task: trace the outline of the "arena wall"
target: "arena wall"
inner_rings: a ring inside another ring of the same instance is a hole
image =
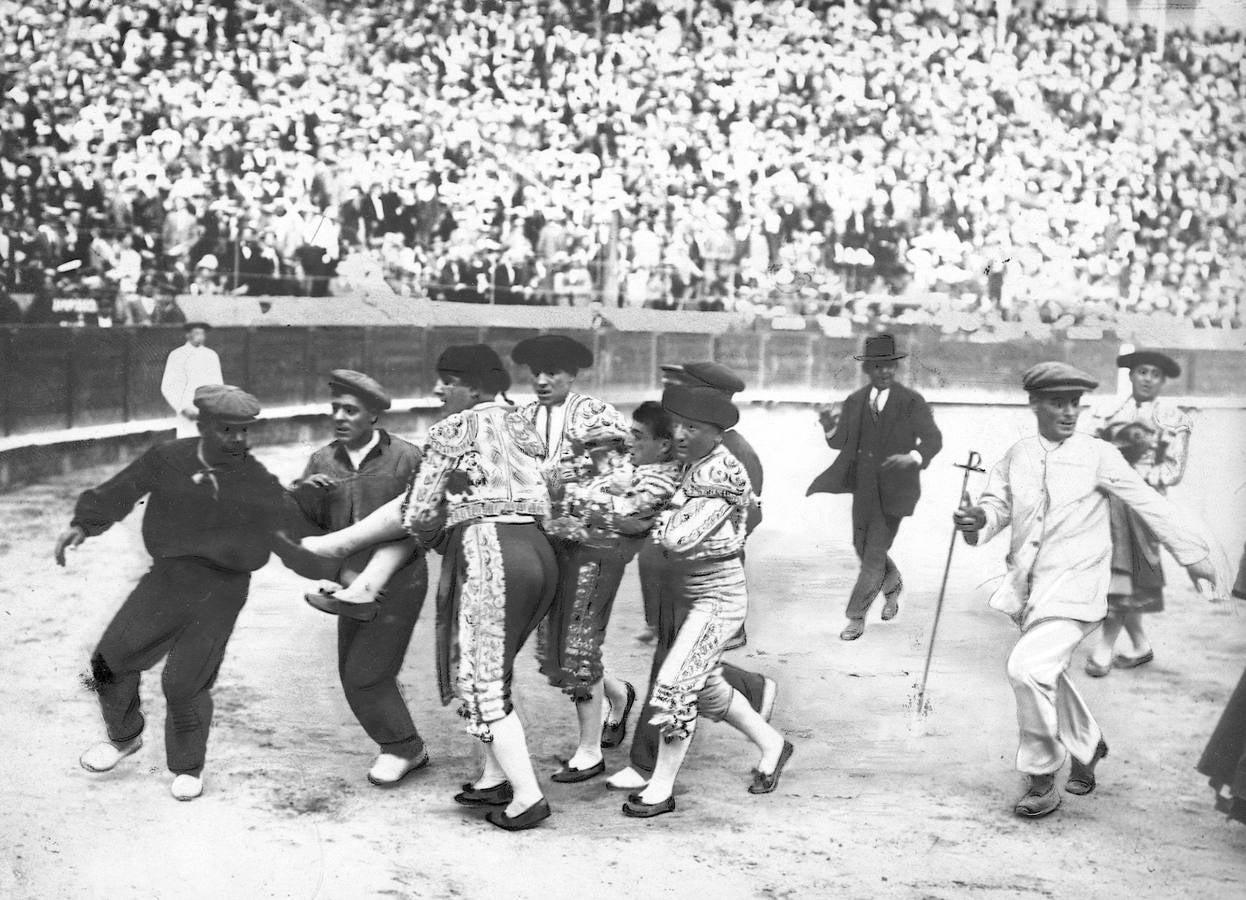
[[[0,329],[0,489],[38,480],[73,466],[121,461],[171,433],[172,424],[159,390],[166,355],[183,341],[180,328],[108,329],[19,327]],[[352,368],[370,372],[402,400],[395,408],[417,431],[432,411],[432,366],[443,349],[453,344],[487,342],[506,360],[515,343],[543,329],[477,326],[230,327],[213,329],[210,345],[219,353],[226,379],[258,395],[267,412],[254,437],[260,443],[323,439],[324,377],[331,368]],[[856,361],[861,335],[834,338],[808,332],[743,332],[627,331],[608,327],[596,330],[559,328],[593,347],[598,362],[579,382],[585,391],[623,405],[658,392],[660,363],[714,358],[735,368],[748,383],[747,401],[809,403],[841,397],[862,382]],[[933,328],[891,328],[910,355],[903,378],[935,402],[999,404],[1023,402],[1017,387],[1023,370],[1043,359],[1062,359],[1093,373],[1107,388],[1116,384],[1115,357],[1122,341],[1111,333],[1094,340],[1003,340],[991,335],[948,336]],[[1194,405],[1246,406],[1241,384],[1246,358],[1243,349],[1200,349],[1164,347],[1184,368],[1167,393]],[[526,394],[526,373],[512,369],[517,395]]]

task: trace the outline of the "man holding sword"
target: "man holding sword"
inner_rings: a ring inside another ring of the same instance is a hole
[[[1012,617],[1023,633],[1007,659],[1007,672],[1016,697],[1020,739],[1016,767],[1028,777],[1027,791],[1014,807],[1018,816],[1038,818],[1055,811],[1061,799],[1054,781],[1068,751],[1074,761],[1065,789],[1072,794],[1089,794],[1095,787],[1095,766],[1109,751],[1101,730],[1066,672],[1077,645],[1105,619],[1111,570],[1111,543],[1108,494],[1128,505],[1193,577],[1216,581],[1207,543],[1181,523],[1173,505],[1147,485],[1112,444],[1076,431],[1082,394],[1099,386],[1091,376],[1063,362],[1042,362],[1022,376],[1039,432],[1014,444],[990,473],[988,484],[977,505],[971,505],[966,494],[953,519],[969,545],[984,543],[1010,525],[1012,529],[1007,574],[989,604]]]

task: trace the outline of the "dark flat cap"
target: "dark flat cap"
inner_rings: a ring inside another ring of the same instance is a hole
[[[186,333],[197,328],[203,329],[206,331],[212,329],[212,326],[206,322],[198,320],[184,322],[183,329]]]
[[[235,386],[229,385],[206,385],[196,389],[193,401],[202,418],[232,424],[244,424],[254,421],[261,411],[261,406],[258,400],[252,395]]]
[[[662,365],[660,369],[678,375],[688,386],[706,386],[730,394],[735,394],[745,389],[745,382],[726,365],[713,361],[701,361],[679,365]]]
[[[575,372],[593,366],[594,358],[592,352],[588,347],[565,335],[549,334],[526,339],[518,343],[512,352],[511,357],[516,364],[528,366],[538,371],[562,371]]]
[[[1139,350],[1134,352],[1119,356],[1116,360],[1118,367],[1132,370],[1139,366],[1148,364],[1155,366],[1168,378],[1180,377],[1181,369],[1178,363],[1170,357],[1161,352],[1153,350]]]
[[[1045,393],[1058,392],[1082,392],[1091,391],[1099,387],[1099,382],[1086,373],[1064,362],[1051,361],[1037,364],[1026,371],[1023,376],[1023,386],[1026,391],[1032,393],[1041,392]]]
[[[738,423],[739,413],[727,394],[722,391],[704,386],[670,385],[664,391],[662,397],[662,407],[670,413],[688,419],[717,426],[725,430],[733,427]]]
[[[392,402],[390,397],[379,382],[367,375],[353,370],[339,369],[330,373],[329,387],[333,393],[346,393],[357,397],[364,401],[365,405],[378,410],[388,410]]]
[[[510,376],[500,358],[492,348],[484,344],[457,345],[446,348],[439,357],[436,367],[437,372],[453,375],[491,395],[508,390],[511,384]]]

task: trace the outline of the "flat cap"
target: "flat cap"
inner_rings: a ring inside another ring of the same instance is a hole
[[[1086,373],[1067,363],[1056,361],[1038,363],[1023,374],[1023,387],[1029,393],[1073,392],[1084,392],[1094,390],[1099,386],[1099,382]]]
[[[727,394],[722,391],[705,386],[671,385],[664,390],[662,397],[662,406],[668,412],[686,419],[714,425],[725,430],[733,427],[738,423],[739,413]]]
[[[484,344],[456,345],[446,348],[439,357],[436,367],[437,372],[456,376],[487,393],[491,396],[508,389],[511,384],[510,376],[500,358],[492,348]]]
[[[206,331],[211,330],[212,326],[207,322],[200,320],[191,320],[183,323],[183,331],[188,332],[194,329],[202,329]]]
[[[528,366],[537,371],[562,371],[575,372],[593,365],[594,359],[592,352],[588,347],[565,335],[549,334],[526,339],[518,343],[512,352],[511,357],[516,364]]]
[[[688,386],[706,386],[732,395],[745,389],[745,382],[726,365],[713,361],[702,361],[677,365],[670,364],[659,367],[664,371],[678,375]]]
[[[231,424],[244,424],[254,421],[261,411],[261,406],[258,400],[252,395],[235,386],[229,385],[206,385],[196,389],[193,402],[203,418]]]
[[[1181,368],[1177,362],[1162,352],[1151,350],[1139,350],[1131,353],[1118,356],[1117,361],[1117,366],[1131,370],[1139,366],[1148,364],[1155,366],[1168,378],[1175,378],[1180,376]]]
[[[350,369],[337,369],[330,372],[329,387],[334,394],[345,393],[353,395],[364,401],[365,405],[378,410],[388,410],[392,402],[390,397],[379,382],[365,374]]]

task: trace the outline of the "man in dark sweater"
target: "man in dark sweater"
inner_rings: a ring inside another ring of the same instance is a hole
[[[942,437],[925,400],[917,393],[895,382],[898,361],[907,355],[897,353],[893,336],[884,334],[866,338],[864,354],[857,357],[870,383],[850,395],[840,407],[834,406],[819,413],[828,446],[841,452],[830,467],[813,482],[806,493],[852,493],[853,546],[862,564],[847,606],[848,625],[841,633],[840,638],[849,642],[863,635],[865,617],[880,591],[886,596],[881,618],[888,621],[896,616],[903,584],[899,570],[888,554],[903,517],[911,516],[920,495],[919,474],[942,448]]]
[[[98,693],[108,739],[89,748],[79,762],[90,772],[106,772],[141,747],[145,720],[140,710],[140,675],[167,655],[162,681],[167,707],[165,737],[168,768],[174,773],[173,797],[191,801],[202,793],[202,772],[213,709],[211,692],[237,617],[247,597],[251,573],[266,564],[288,509],[285,491],[275,477],[248,453],[248,426],[260,412],[258,400],[234,386],[216,385],[200,387],[194,394],[200,436],[176,440],[153,447],[103,485],[81,493],[69,528],[59,536],[55,549],[56,563],[65,566],[65,553],[124,519],[142,497],[149,496],[141,533],[153,563],[104,632],[91,660],[90,686]]]
[[[391,786],[428,763],[428,755],[400,691],[397,679],[428,589],[426,560],[412,537],[400,542],[407,545],[408,562],[381,587],[384,595],[376,617],[366,621],[342,614],[338,619],[338,668],[346,699],[360,724],[381,749],[367,779],[377,786]],[[314,452],[292,493],[305,517],[324,533],[351,526],[403,492],[414,476],[423,456],[415,446],[377,427],[379,417],[392,401],[382,386],[369,376],[350,370],[334,370],[329,383],[336,440]],[[336,580],[350,588],[372,555],[372,548],[344,561]]]

